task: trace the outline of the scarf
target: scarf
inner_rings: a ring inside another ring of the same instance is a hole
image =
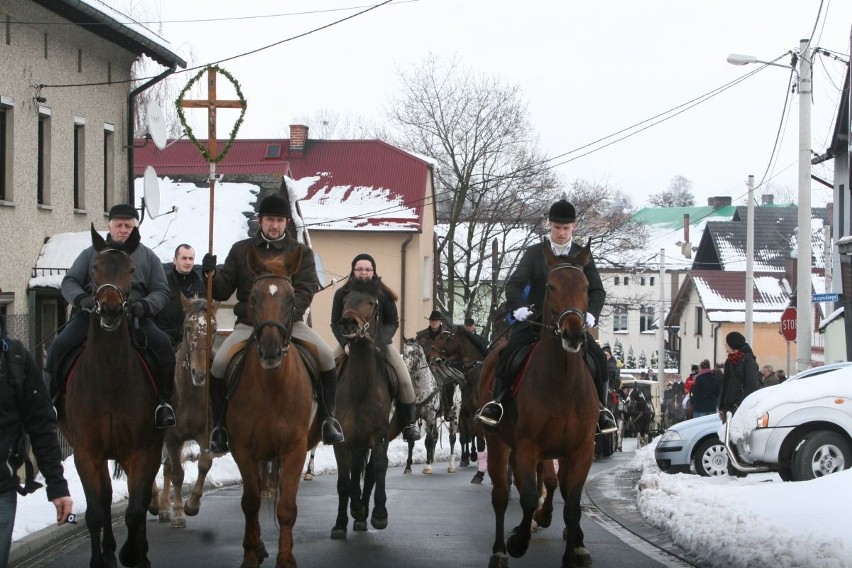
[[[745,355],[744,351],[738,350],[733,352],[728,355],[728,359],[735,368],[743,359]]]

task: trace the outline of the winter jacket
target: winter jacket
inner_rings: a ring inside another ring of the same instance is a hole
[[[750,346],[746,343],[741,350],[744,354],[742,358],[735,367],[730,358],[725,361],[724,372],[719,410],[724,413],[729,411],[734,413],[745,398],[759,388],[759,368]]]
[[[716,412],[719,397],[721,393],[721,385],[715,373],[711,369],[706,369],[695,376],[692,388],[691,395],[694,412],[711,413]]]
[[[535,319],[540,321],[548,275],[548,271],[542,249],[546,246],[550,246],[549,240],[529,246],[525,251],[517,267],[508,280],[505,289],[506,298],[511,312],[524,305],[534,305]],[[606,297],[601,278],[593,260],[590,255],[589,261],[583,269],[588,282],[588,305],[586,311],[594,316],[598,322]],[[573,242],[566,256],[572,256],[580,252],[583,247]],[[529,294],[525,297],[525,288],[529,284]]]
[[[140,243],[130,256],[134,264],[135,270],[133,274],[130,297],[131,301],[141,301],[145,307],[145,314],[150,317],[159,313],[169,300],[169,288],[161,261],[152,250]],[[87,247],[77,258],[62,280],[61,291],[65,300],[76,308],[80,307],[80,302],[84,297],[91,296],[94,292],[91,277],[93,263],[98,253],[91,247]],[[112,245],[112,240],[107,236],[107,244]]]
[[[260,256],[292,254],[296,250],[301,250],[302,256],[298,270],[290,276],[295,292],[295,320],[302,320],[319,286],[313,253],[310,248],[288,237],[274,241],[269,241],[262,236],[262,232],[258,231],[254,237],[239,241],[232,246],[223,265],[216,270],[213,279],[213,299],[224,302],[236,291],[237,303],[233,309],[238,323],[252,325],[248,311],[248,301],[250,292],[255,281],[255,276],[249,268],[247,254],[250,247],[254,247]]]
[[[47,483],[47,499],[51,500],[70,495],[67,483],[63,476],[60,447],[57,435],[56,415],[47,393],[41,374],[32,355],[26,352],[24,382],[22,390],[23,400],[19,400],[18,389],[11,381],[6,351],[0,354],[0,494],[17,488],[20,482],[15,471],[20,464],[10,464],[10,456],[23,430],[29,434],[31,446],[41,472]]]
[[[180,343],[185,316],[180,297],[181,293],[188,299],[196,295],[206,296],[206,290],[200,268],[196,266],[188,274],[182,274],[177,271],[173,263],[169,263],[163,266],[170,291],[169,299],[165,307],[155,316],[155,322],[159,328],[169,335],[174,345]]]
[[[379,292],[379,323],[381,331],[381,342],[384,344],[390,344],[399,326],[399,316],[395,301],[383,291]],[[331,328],[334,335],[341,347],[344,347],[348,342],[340,330],[339,323],[343,313],[344,304],[344,300],[350,289],[348,281],[347,284],[336,291],[334,295],[331,313]]]

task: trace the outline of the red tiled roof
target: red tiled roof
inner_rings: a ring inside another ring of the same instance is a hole
[[[308,191],[309,198],[326,186],[370,187],[387,190],[401,197],[405,205],[417,211],[418,225],[423,222],[423,206],[432,206],[432,202],[426,203],[429,164],[424,160],[380,140],[308,140],[304,151],[291,153],[289,139],[256,139],[252,140],[236,140],[226,158],[216,166],[216,172],[220,174],[254,174],[287,175],[296,180],[308,177],[322,176]],[[160,151],[151,143],[135,150],[134,173],[140,177],[148,165],[152,165],[160,176],[205,175],[209,172],[209,166],[203,159],[198,149],[189,140],[180,140]],[[266,158],[268,146],[280,143],[281,149],[279,158]],[[219,141],[220,149],[225,142]]]

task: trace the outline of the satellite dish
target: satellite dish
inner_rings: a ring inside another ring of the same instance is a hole
[[[160,207],[159,181],[156,172],[152,166],[147,166],[144,173],[143,188],[143,195],[142,200],[145,208],[151,218],[156,218],[159,213]]]
[[[167,141],[166,122],[162,110],[156,101],[150,100],[147,105],[147,120],[148,132],[156,147],[161,150],[165,148]]]

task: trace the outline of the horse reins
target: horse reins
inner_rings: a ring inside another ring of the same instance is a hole
[[[289,315],[284,323],[277,320],[265,320],[258,323],[254,324],[252,334],[249,340],[254,340],[260,352],[260,344],[257,339],[264,327],[272,327],[278,330],[282,337],[282,346],[280,349],[282,357],[286,355],[289,351],[291,334],[285,323],[291,323],[295,313],[295,306],[291,299],[289,311]],[[269,273],[258,275],[255,279],[255,283],[260,280],[267,279],[278,279],[292,282],[289,276],[278,275]]]
[[[551,309],[551,318],[557,323],[553,324],[546,324],[539,322],[529,321],[530,324],[552,331],[555,336],[559,337],[562,324],[566,318],[573,316],[578,317],[584,337],[587,330],[584,312],[576,308],[567,308],[558,315],[555,311]],[[558,270],[565,269],[572,269],[582,271],[582,268],[569,263],[563,263],[553,267],[548,273],[548,281],[551,275]],[[545,291],[545,303],[549,305],[548,299],[549,287]]]

